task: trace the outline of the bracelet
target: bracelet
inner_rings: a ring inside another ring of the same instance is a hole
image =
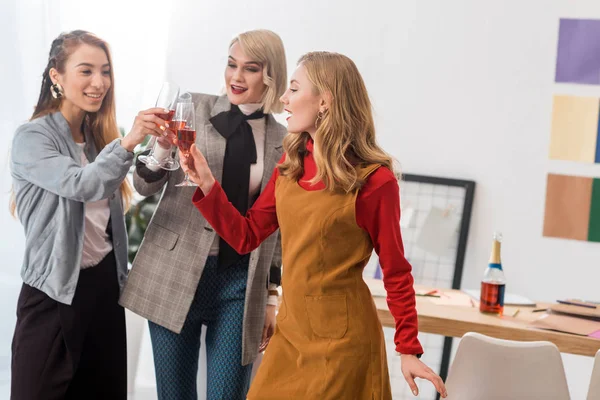
[[[274,295],[272,296],[279,296],[279,294],[277,290],[268,290],[268,295],[270,296]]]

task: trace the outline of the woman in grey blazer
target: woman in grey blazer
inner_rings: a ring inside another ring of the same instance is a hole
[[[119,292],[127,273],[127,239],[124,214],[133,192],[125,179],[133,160],[133,148],[149,134],[159,136],[165,133],[165,121],[153,115],[162,111],[154,108],[139,113],[130,133],[121,139],[116,123],[112,63],[107,43],[86,31],[75,31],[59,35],[52,43],[47,66],[42,76],[42,84],[38,102],[31,120],[18,128],[12,142],[11,163],[14,195],[11,206],[24,226],[26,245],[21,274],[23,284],[17,305],[17,321],[12,346],[11,399],[127,399],[125,318],[123,308],[118,305]]]
[[[281,253],[278,233],[274,234],[251,254],[240,255],[219,238],[190,202],[195,188],[174,186],[183,180],[183,170],[169,172],[137,162],[134,177],[134,186],[139,193],[147,196],[165,189],[133,264],[121,300],[123,306],[148,319],[153,349],[159,400],[197,399],[196,377],[202,324],[207,326],[207,399],[244,399],[249,386],[252,364],[257,354],[265,348],[274,330],[277,287],[280,279]],[[196,111],[197,146],[207,154],[212,172],[227,189],[234,204],[241,212],[245,212],[264,187],[282,154],[282,142],[287,129],[276,122],[271,113],[283,111],[279,98],[286,89],[286,64],[284,47],[278,35],[266,29],[241,33],[231,42],[225,74],[226,95],[218,96],[197,93],[191,95]],[[158,139],[154,154],[157,159],[169,154],[171,144],[167,139]]]

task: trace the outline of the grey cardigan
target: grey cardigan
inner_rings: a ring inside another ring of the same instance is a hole
[[[127,273],[127,235],[119,186],[125,178],[132,164],[133,154],[124,149],[118,140],[111,142],[97,155],[92,135],[87,129],[85,135],[85,153],[90,162],[86,167],[81,167],[81,151],[74,141],[67,121],[59,111],[27,122],[18,128],[13,139],[10,164],[18,216],[24,228],[26,244],[21,276],[25,283],[42,291],[58,302],[71,304],[75,291],[79,275],[83,244],[85,203],[109,198],[113,245],[116,258],[119,284],[123,286]]]

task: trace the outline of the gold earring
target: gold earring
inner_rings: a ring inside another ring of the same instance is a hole
[[[64,92],[62,86],[58,83],[53,83],[55,84],[51,85],[51,94],[54,99],[59,99],[63,97],[64,96]]]
[[[315,128],[318,129],[318,125],[320,121],[321,121],[323,117],[323,114],[320,110],[317,115],[317,117],[315,123]]]

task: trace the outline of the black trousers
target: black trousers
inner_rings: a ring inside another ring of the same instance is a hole
[[[11,400],[97,399],[126,400],[127,396],[126,334],[124,309],[118,305],[119,291],[114,253],[112,251],[96,266],[81,271],[72,305],[62,304],[52,299],[41,291],[23,283],[17,305],[17,322],[12,345]]]

